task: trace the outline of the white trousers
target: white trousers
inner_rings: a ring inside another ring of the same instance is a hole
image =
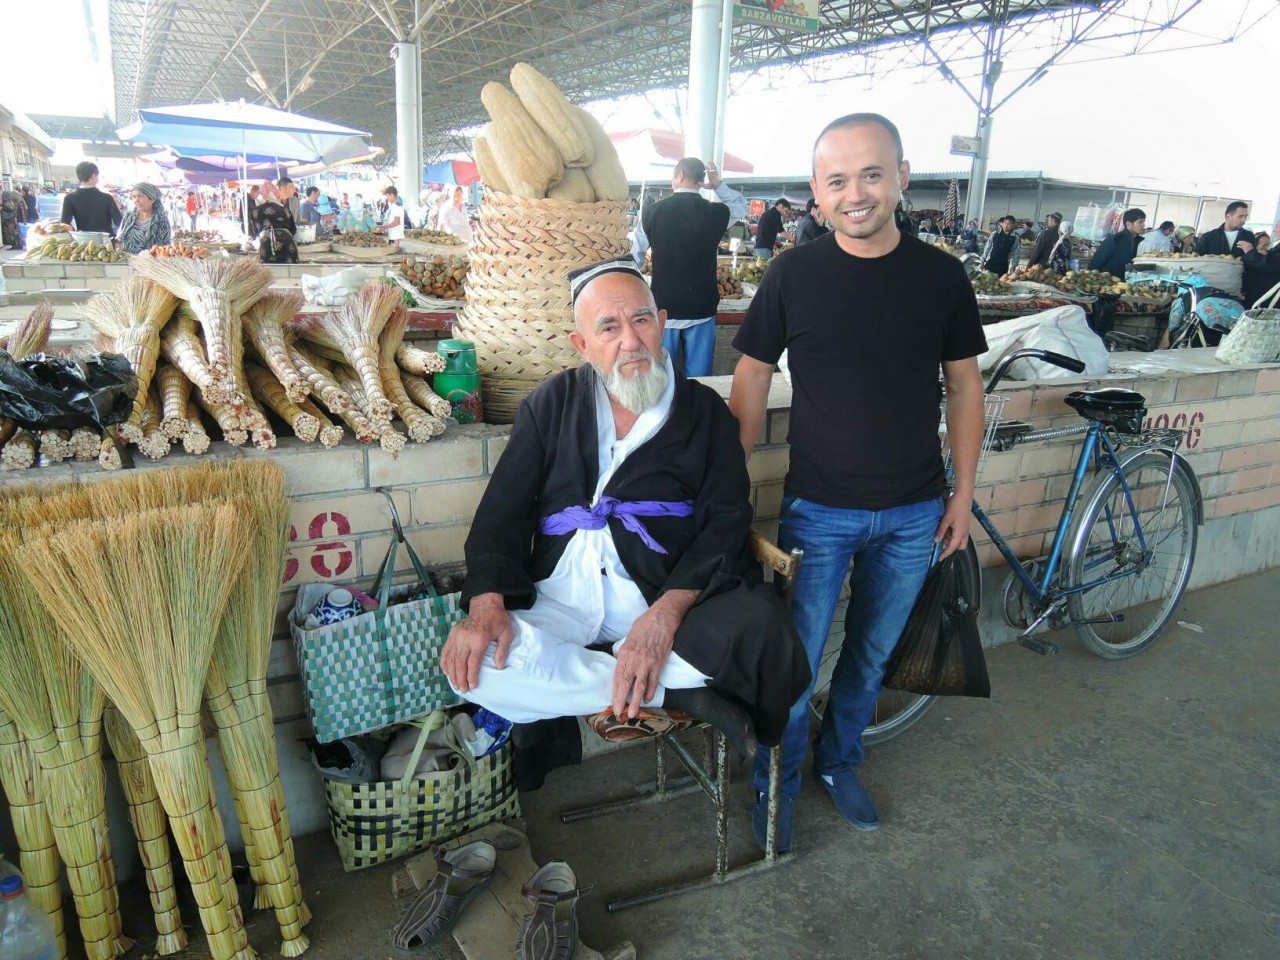
[[[605,651],[587,649],[587,645],[596,641],[579,611],[541,597],[530,610],[508,611],[514,636],[505,668],[497,669],[492,658],[497,645],[491,645],[480,668],[478,684],[464,698],[513,722],[518,723],[601,712],[612,704],[615,658]],[[673,652],[663,667],[655,696],[642,705],[660,708],[667,688],[680,689],[702,686],[710,679]],[[625,638],[614,643],[614,651],[625,642]]]

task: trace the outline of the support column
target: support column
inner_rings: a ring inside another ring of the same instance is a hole
[[[720,27],[722,0],[694,0],[692,8],[688,94],[685,131],[685,155],[705,159],[711,158],[715,147],[716,114],[721,40]]]
[[[981,230],[985,228],[984,209],[988,178],[988,169],[992,124],[992,114],[981,111],[976,132],[980,144],[978,153],[972,160],[968,189],[965,218],[966,225],[969,219],[977,219]]]
[[[716,104],[716,117],[714,143],[711,158],[722,171],[725,148],[725,131],[727,119],[727,103],[729,90],[734,0],[723,0],[720,21],[721,36]]]
[[[417,209],[422,179],[421,128],[422,105],[418,81],[419,50],[416,42],[395,42],[391,51],[395,71],[398,188],[403,203]]]

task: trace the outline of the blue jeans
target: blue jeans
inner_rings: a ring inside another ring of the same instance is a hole
[[[715,344],[715,319],[713,317],[687,328],[679,329],[667,329],[663,336],[663,346],[671,356],[674,365],[678,353],[683,353],[683,372],[688,377],[708,376],[712,373]]]
[[[800,791],[800,768],[808,748],[809,705],[843,580],[852,559],[854,565],[850,578],[851,597],[846,616],[844,641],[831,679],[829,699],[814,754],[819,773],[858,766],[863,758],[862,733],[870,720],[881,690],[886,664],[902,632],[927,573],[937,526],[944,510],[941,498],[875,511],[827,507],[804,499],[787,497],[782,505],[779,545],[786,552],[797,546],[805,550],[792,606],[793,619],[809,657],[814,680],[793,707],[781,742],[783,795],[795,797]],[[768,753],[760,750],[754,764],[753,783],[760,793],[768,790]]]
[[[753,251],[754,258],[758,260],[771,260],[773,253],[773,248],[760,248],[756,247]]]

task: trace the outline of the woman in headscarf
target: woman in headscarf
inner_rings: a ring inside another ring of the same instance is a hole
[[[1194,253],[1194,248],[1196,237],[1196,232],[1194,228],[1189,226],[1180,226],[1175,229],[1173,236],[1173,252]]]
[[[259,260],[265,263],[299,263],[299,258],[295,238],[297,227],[293,216],[286,204],[281,203],[275,185],[268,181],[262,185],[259,195],[259,201],[253,212],[254,228],[259,244]]]
[[[1049,267],[1062,276],[1070,270],[1070,261],[1073,257],[1072,238],[1074,229],[1072,221],[1064,221],[1061,226],[1059,237],[1049,255]]]
[[[159,189],[149,182],[140,182],[133,187],[131,193],[134,208],[125,215],[117,235],[125,251],[130,254],[138,254],[156,246],[165,246],[171,243],[171,227],[167,215],[159,201]]]

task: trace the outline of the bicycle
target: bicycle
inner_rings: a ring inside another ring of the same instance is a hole
[[[1065,400],[1085,420],[1081,424],[1037,430],[1024,421],[999,421],[1004,399],[993,392],[1012,364],[1021,359],[1036,359],[1078,373],[1085,369],[1080,360],[1041,350],[1019,350],[1001,359],[986,386],[986,422],[981,459],[992,450],[1005,451],[1019,444],[1084,435],[1084,440],[1047,556],[1020,561],[976,501],[971,512],[1011,569],[1003,591],[1003,615],[1024,647],[1043,655],[1059,652],[1059,645],[1035,634],[1073,627],[1088,650],[1105,659],[1126,659],[1149,647],[1167,626],[1184,593],[1192,571],[1199,525],[1203,522],[1202,497],[1195,473],[1179,452],[1183,432],[1169,429],[1142,430],[1146,401],[1136,392],[1111,388],[1071,393]],[[935,697],[887,691],[863,737],[866,745],[882,742],[910,728],[931,707]],[[982,577],[972,537],[961,554],[962,596],[977,609],[980,602]],[[829,644],[818,673],[820,685],[811,701],[811,712],[820,719],[839,644]]]

